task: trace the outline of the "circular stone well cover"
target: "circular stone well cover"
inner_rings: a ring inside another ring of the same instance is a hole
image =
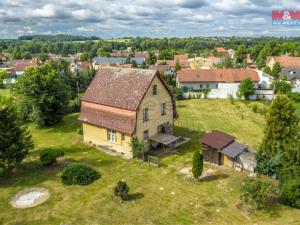
[[[10,202],[13,207],[18,208],[26,208],[33,207],[39,205],[43,203],[48,199],[50,195],[48,190],[44,188],[31,188],[17,193],[14,198],[12,198],[11,202]]]

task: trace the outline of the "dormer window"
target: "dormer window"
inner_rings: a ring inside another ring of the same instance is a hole
[[[152,87],[152,91],[153,95],[157,95],[157,85],[153,85]]]

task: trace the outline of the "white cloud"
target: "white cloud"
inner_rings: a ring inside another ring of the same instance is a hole
[[[77,0],[0,0],[0,33],[1,37],[14,37],[21,34],[33,32],[34,33],[55,33],[84,34],[106,36],[183,36],[197,35],[202,36],[228,35],[264,35],[267,33],[279,36],[292,35],[300,35],[300,30],[296,27],[287,29],[283,27],[272,27],[270,15],[272,9],[300,9],[300,4],[295,0],[188,0]],[[31,29],[25,29],[25,27],[34,27],[34,31]]]

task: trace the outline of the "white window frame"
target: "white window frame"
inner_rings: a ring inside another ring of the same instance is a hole
[[[107,137],[108,141],[116,143],[117,141],[117,132],[114,130],[110,130],[112,129],[106,131],[109,133],[107,133]]]

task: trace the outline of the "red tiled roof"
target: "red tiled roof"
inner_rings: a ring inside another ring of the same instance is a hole
[[[274,56],[274,58],[275,62],[279,62],[282,68],[283,67],[300,67],[300,57],[283,56]]]
[[[203,137],[202,136],[201,143],[202,143],[211,147],[215,149],[220,150],[222,149],[234,141],[235,138],[232,136],[227,134],[220,131],[212,131],[212,132],[208,134]]]
[[[154,77],[158,73],[155,70],[119,68],[111,67],[105,67],[99,69],[96,76],[89,86],[81,100],[95,103],[131,110],[137,110],[138,107],[146,92]]]
[[[160,65],[154,66],[156,65],[151,65],[150,64],[149,69],[158,70],[160,73],[165,72],[171,69],[172,68],[168,65]]]
[[[176,63],[174,60],[157,60],[156,64],[157,66],[160,65],[167,65],[173,67],[175,67]]]
[[[79,119],[84,122],[98,126],[116,130],[125,133],[131,134],[134,132],[136,124],[136,114],[139,106],[154,78],[156,75],[160,79],[168,91],[173,103],[173,114],[174,118],[178,117],[176,110],[174,97],[168,87],[160,77],[156,70],[147,70],[122,68],[106,67],[104,68],[100,68],[96,76],[89,86],[81,100],[81,111]]]
[[[225,48],[221,47],[217,47],[212,50],[220,53],[227,53],[227,50]]]
[[[83,105],[81,108],[81,111],[79,119],[81,121],[90,124],[115,130],[124,133],[131,134],[135,131],[136,120],[135,116],[130,116],[118,113],[113,112],[108,110],[104,110],[93,108],[88,107]]]
[[[79,62],[78,64],[81,69],[88,69],[90,67],[90,63],[87,61],[81,61],[83,62]]]
[[[239,82],[246,78],[251,77],[252,81],[257,82],[259,81],[259,77],[256,71],[248,69],[201,69],[197,70],[191,69],[181,69],[177,74],[179,83],[183,83],[204,82],[217,82],[230,83]]]
[[[24,71],[27,67],[32,66],[38,66],[38,63],[34,61],[30,60],[17,60],[12,63],[12,64],[14,68],[15,71]]]
[[[174,55],[174,60],[157,60],[156,65],[167,65],[173,67],[175,67],[177,62],[179,62],[179,64],[183,67],[187,67],[189,66],[188,61],[188,55]]]

